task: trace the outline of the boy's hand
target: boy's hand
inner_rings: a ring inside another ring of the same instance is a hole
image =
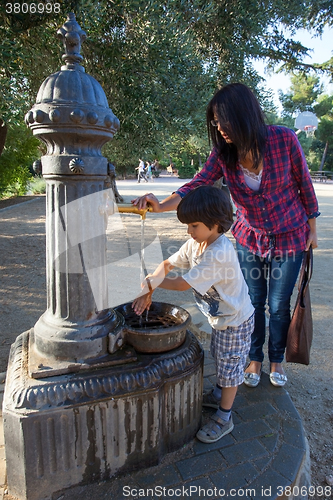
[[[149,274],[145,277],[145,278],[143,282],[141,284],[142,291],[145,292],[152,294],[154,290],[153,291],[152,284],[152,280],[154,276]]]
[[[141,315],[146,309],[149,310],[152,302],[152,292],[150,292],[137,298],[133,301],[132,306],[132,307],[134,311],[137,315]]]

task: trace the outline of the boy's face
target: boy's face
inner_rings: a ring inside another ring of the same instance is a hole
[[[220,234],[218,231],[218,226],[216,223],[210,230],[203,222],[194,222],[189,224],[188,223],[188,228],[187,232],[196,242],[201,243],[207,242],[207,246],[214,241]]]

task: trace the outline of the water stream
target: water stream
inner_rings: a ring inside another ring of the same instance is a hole
[[[141,247],[140,252],[141,260],[140,279],[141,283],[144,281],[148,273],[146,267],[145,268],[144,253],[144,236],[145,220],[141,215]],[[148,322],[148,312],[149,314],[148,308],[146,311],[145,322]],[[139,320],[139,324],[141,328],[142,325],[142,314],[141,314]]]

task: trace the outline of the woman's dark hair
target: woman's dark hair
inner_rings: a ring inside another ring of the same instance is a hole
[[[177,216],[180,222],[187,224],[198,222],[202,222],[211,230],[216,223],[218,226],[218,232],[223,233],[227,232],[230,228],[233,222],[233,210],[229,195],[224,190],[211,186],[199,186],[188,193],[180,202],[177,209]]]
[[[253,93],[246,85],[239,83],[233,83],[225,86],[218,91],[216,93],[208,104],[206,113],[208,133],[213,144],[217,149],[219,154],[226,163],[228,168],[235,168],[238,160],[245,157],[247,153],[251,152],[254,165],[254,169],[258,167],[263,158],[265,148],[267,131],[264,114],[257,99]],[[214,118],[218,120],[220,127],[228,136],[232,142],[232,144],[227,143],[222,136],[217,127],[215,127],[210,123]]]

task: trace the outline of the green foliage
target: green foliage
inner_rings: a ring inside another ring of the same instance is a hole
[[[135,9],[133,2],[115,2],[113,16],[106,12],[104,16],[106,31],[112,34],[109,44],[100,49],[105,37],[100,30],[88,34],[94,38],[85,48],[85,55],[89,49],[89,58],[98,64],[87,65],[87,70],[102,83],[110,104],[121,122],[121,127],[111,144],[105,147],[108,157],[115,158],[118,163],[136,165],[139,157],[150,158],[161,157],[168,152],[168,145],[176,134],[187,135],[201,125],[205,112],[205,105],[213,91],[210,75],[204,71],[202,60],[197,53],[190,30],[185,30],[180,14],[174,11],[174,1],[165,5],[158,1],[136,2]]]
[[[318,98],[316,103],[313,107],[314,109],[314,113],[319,117],[326,115],[332,116],[333,108],[333,95],[321,94]]]
[[[116,169],[116,173],[118,177],[126,178],[129,175],[127,174],[136,175],[135,170],[135,166],[138,166],[131,163],[124,163],[114,162],[113,160],[112,164],[113,163]]]
[[[322,163],[326,144],[320,140],[314,139],[312,143],[311,147],[307,156],[307,159],[309,167],[312,171],[319,171]],[[322,170],[329,171],[333,172],[333,146],[327,148],[327,150],[323,168]]]
[[[320,121],[320,125],[318,128],[318,139],[319,139],[325,143],[327,142],[332,144],[333,142],[333,117],[328,115],[325,115],[321,117]]]
[[[289,115],[306,111],[314,111],[313,107],[318,97],[322,92],[323,88],[317,75],[308,75],[301,72],[294,72],[291,77],[291,85],[287,93],[279,92],[279,98],[282,104],[284,110],[284,114],[288,116]]]
[[[315,27],[320,33],[326,23],[332,26],[332,22],[333,0],[313,0],[310,5],[310,8],[308,14],[308,18],[311,27]]]
[[[32,176],[30,168],[34,160],[40,156],[38,150],[39,142],[23,124],[17,125],[11,124],[8,128],[7,140],[2,154],[0,157],[0,197],[12,195],[21,195],[25,194],[28,183]]]
[[[308,162],[309,162],[309,155],[314,139],[311,137],[307,137],[305,132],[301,132],[298,136],[298,138]]]
[[[191,179],[196,174],[196,170],[194,166],[190,165],[181,165],[177,168],[177,163],[176,165],[177,170],[178,168],[178,174],[179,178],[184,179]]]
[[[283,106],[283,116],[284,120],[293,120],[297,116],[299,112],[307,110],[314,112],[319,120],[318,126],[314,138],[308,137],[303,131],[299,135],[299,139],[304,151],[309,167],[314,171],[321,170],[331,170],[333,166],[332,148],[328,147],[333,143],[333,95],[322,94],[322,87],[317,76],[306,75],[302,71],[294,74],[291,80],[292,83],[290,88],[286,94],[280,93],[280,99]]]
[[[280,0],[276,1],[236,0],[134,0],[58,0],[61,12],[25,14],[6,13],[5,2],[0,7],[0,58],[3,63],[0,69],[0,119],[9,124],[18,124],[35,101],[39,87],[46,77],[60,68],[62,48],[56,38],[56,33],[70,11],[75,13],[78,22],[88,35],[82,49],[85,70],[100,82],[105,92],[110,106],[120,121],[121,126],[113,141],[104,146],[103,153],[116,167],[119,176],[133,173],[139,157],[147,159],[161,158],[177,161],[200,168],[209,153],[205,123],[205,111],[207,103],[216,89],[225,83],[241,81],[251,86],[260,98],[269,120],[274,120],[276,110],[271,106],[272,98],[263,91],[260,78],[253,68],[252,59],[267,58],[272,66],[282,62],[289,68],[297,67],[308,48],[284,36],[283,27],[294,29],[303,26],[310,20],[313,24],[330,22],[328,4],[310,0]],[[33,0],[25,0],[29,6],[38,3]],[[22,150],[21,155],[29,155]]]
[[[40,177],[34,177],[32,181],[29,183],[29,187],[30,191],[34,194],[45,194],[46,192],[46,180]]]
[[[44,14],[7,13],[6,2],[0,4],[0,59],[2,63],[0,70],[0,85],[1,89],[0,102],[0,117],[7,123],[18,123],[29,108],[29,101],[33,102],[40,85],[43,80],[55,67],[56,56],[59,59],[61,53],[58,44],[54,43],[57,26],[64,22],[64,14]],[[24,2],[29,6],[38,3],[31,0]]]

